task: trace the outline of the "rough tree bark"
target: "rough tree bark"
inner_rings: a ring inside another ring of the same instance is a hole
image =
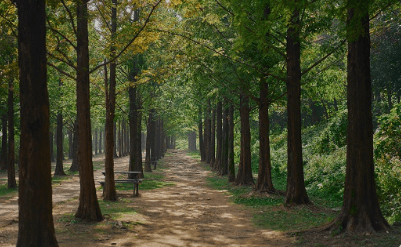
[[[77,120],[74,121],[73,134],[73,148],[72,154],[73,152],[73,157],[72,164],[69,170],[75,172],[75,171],[79,171],[78,154],[78,146],[79,144],[78,139],[79,141],[78,134],[78,125]]]
[[[202,126],[203,128],[202,119],[202,110],[200,106],[199,108],[198,119],[198,123],[199,141],[199,146],[201,157],[201,161],[204,162],[206,157],[205,156],[204,148],[203,133]]]
[[[7,168],[7,115],[5,112],[2,116],[2,147],[0,168],[2,170],[6,170]]]
[[[215,140],[216,122],[216,109],[212,109],[211,127],[211,132],[210,155],[211,158],[210,163],[210,164],[212,167],[215,162],[215,143],[216,145]]]
[[[63,164],[64,155],[63,148],[63,117],[61,112],[60,111],[57,115],[57,138],[56,136],[57,151],[56,166],[54,174],[56,176],[64,176],[66,175],[64,171]]]
[[[9,80],[8,97],[8,152],[7,159],[8,157],[7,164],[8,184],[8,188],[16,188],[17,186],[15,176],[15,146],[14,125],[14,113],[13,94],[14,96],[13,80]]]
[[[204,137],[205,135],[204,142],[206,158],[206,162],[209,164],[211,164],[211,157],[210,153],[211,147],[211,111],[210,100],[208,100],[207,111],[206,109],[205,116],[205,126]]]
[[[240,161],[238,173],[235,182],[236,185],[254,185],[254,182],[252,174],[251,163],[251,154],[250,143],[251,139],[250,132],[249,115],[250,111],[249,106],[249,100],[248,96],[241,95],[240,100],[240,107],[241,129],[241,142]]]
[[[77,110],[79,146],[78,156],[80,179],[80,185],[79,206],[77,211],[75,217],[82,219],[98,221],[103,219],[97,199],[93,173],[92,151],[91,128],[90,111],[89,60],[88,37],[88,11],[87,6],[88,0],[77,0],[77,85]]]
[[[219,175],[223,176],[228,174],[228,133],[229,135],[228,126],[229,128],[228,119],[229,109],[227,108],[225,108],[223,112],[223,116],[222,135],[222,145],[221,164],[221,168],[219,174]]]
[[[154,152],[150,149],[152,149],[152,142],[154,141],[154,137],[152,133],[154,133],[153,130],[154,129],[152,125],[154,124],[153,117],[153,110],[152,108],[149,112],[149,115],[147,123],[147,130],[146,147],[145,166],[145,171],[147,172],[151,172],[152,170],[151,166],[152,156],[151,152]]]
[[[285,204],[306,204],[310,203],[304,184],[303,159],[302,154],[301,129],[301,79],[300,56],[300,44],[299,40],[300,36],[300,12],[297,6],[293,11],[287,31],[287,45],[286,49],[287,55],[287,98],[288,96],[287,107],[288,120],[287,127],[288,131],[287,144],[287,153],[288,157],[287,168],[287,187]],[[294,4],[298,4],[298,0],[294,0]]]
[[[70,128],[69,130],[68,128],[68,132],[69,146],[68,159],[72,159],[73,157],[73,133]]]
[[[269,116],[268,82],[267,84],[266,78],[261,78],[260,92],[259,113],[259,142],[260,146],[259,151],[259,163],[258,178],[256,186],[256,190],[263,192],[274,193],[275,189],[273,185],[271,171],[272,167],[271,166],[270,150],[269,131],[270,127]]]
[[[222,104],[220,100],[217,104],[216,115],[216,138],[217,142],[216,155],[215,162],[213,165],[213,169],[218,171],[219,170],[220,170],[221,165],[222,145]]]
[[[347,38],[348,42],[347,69],[348,73],[347,78],[348,87],[347,92],[348,123],[347,136],[347,162],[345,182],[343,204],[341,211],[337,218],[332,222],[328,229],[332,229],[336,232],[372,232],[386,229],[390,227],[382,214],[377,197],[374,171],[373,152],[373,129],[372,118],[371,97],[372,93],[370,71],[370,42],[368,4],[361,0],[348,0]]]
[[[118,198],[115,185],[114,176],[114,129],[113,131],[115,112],[115,104],[116,70],[116,62],[110,62],[110,82],[108,82],[107,73],[107,65],[104,66],[105,78],[105,90],[106,98],[105,102],[106,108],[105,136],[105,183],[103,193],[103,199],[110,201],[116,201]],[[111,37],[112,43],[114,43],[115,35],[117,28],[117,0],[112,0],[111,17]],[[115,48],[113,44],[110,49],[111,57],[115,57]]]
[[[228,120],[229,124],[228,132],[228,181],[230,182],[234,182],[235,180],[235,175],[234,156],[234,106],[230,104],[229,112],[229,116]]]
[[[52,213],[51,163],[50,162],[49,131],[49,103],[47,87],[46,47],[45,0],[16,0],[18,8],[18,47],[20,78],[21,131],[19,177],[19,196],[18,203],[19,207],[18,238],[16,246],[30,246],[34,247],[45,246],[54,247],[58,245],[55,235]]]

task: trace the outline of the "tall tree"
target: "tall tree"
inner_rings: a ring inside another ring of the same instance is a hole
[[[236,185],[253,185],[254,183],[252,174],[251,161],[251,150],[250,143],[251,139],[249,119],[250,115],[249,101],[249,97],[245,95],[241,94],[240,101],[240,107],[241,129],[241,143],[240,160],[238,172],[235,182]]]
[[[272,180],[271,171],[270,146],[269,133],[270,129],[269,114],[268,84],[265,77],[261,77],[260,88],[259,111],[259,146],[260,144],[259,153],[259,163],[258,178],[256,186],[256,190],[265,191],[271,193],[275,191]]]
[[[228,120],[229,127],[228,128],[228,181],[230,182],[234,182],[235,180],[235,175],[234,156],[234,106],[230,105],[229,109]]]
[[[92,152],[91,131],[90,110],[89,77],[89,60],[88,37],[88,7],[87,9],[88,0],[77,0],[77,53],[77,112],[79,145],[78,158],[80,177],[80,185],[79,206],[77,211],[75,217],[88,220],[101,220],[103,219],[97,198],[93,172]]]
[[[373,153],[373,135],[372,112],[371,104],[372,102],[372,94],[370,70],[370,44],[369,21],[369,2],[358,0],[347,0],[348,13],[346,29],[347,29],[348,50],[347,61],[347,98],[348,118],[347,141],[347,162],[345,182],[343,204],[340,214],[333,222],[330,227],[335,230],[351,232],[357,231],[368,232],[383,230],[389,227],[381,212],[377,197],[374,170]]]
[[[6,170],[7,168],[7,129],[7,114],[5,113],[3,114],[2,115],[2,144],[1,155],[0,166],[0,170]]]
[[[49,131],[49,102],[47,86],[46,47],[45,0],[14,0],[18,8],[18,43],[20,92],[21,114],[21,130],[19,180],[19,214],[17,246],[58,246],[55,235],[52,213],[51,163],[50,162]]]
[[[117,194],[115,186],[114,175],[114,133],[113,126],[115,114],[115,104],[116,70],[116,63],[111,61],[110,66],[110,81],[108,84],[107,75],[107,65],[104,66],[105,73],[106,105],[106,115],[105,138],[105,180],[104,195],[103,193],[104,200],[115,201],[117,200]],[[117,28],[117,0],[112,0],[111,28],[111,57],[114,58],[115,49],[114,45],[115,35]]]
[[[215,163],[213,164],[213,168],[216,170],[220,170],[221,166],[222,146],[222,102],[220,101],[217,102],[216,115],[216,137],[217,143],[216,154]]]
[[[57,115],[57,135],[56,139],[57,147],[57,151],[56,166],[54,175],[61,176],[62,176],[66,175],[64,171],[63,164],[64,155],[63,148],[63,116],[60,110],[59,113]]]
[[[303,159],[302,154],[301,127],[301,77],[300,56],[301,52],[300,35],[301,28],[299,0],[294,0],[293,3],[291,18],[288,24],[287,33],[287,42],[286,46],[287,58],[287,110],[288,118],[287,127],[288,131],[287,144],[287,153],[288,157],[287,166],[287,187],[285,203],[288,204],[305,204],[310,203],[304,184]]]

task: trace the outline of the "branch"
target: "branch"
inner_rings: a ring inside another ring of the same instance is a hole
[[[98,5],[96,2],[95,5],[97,9],[100,14],[101,17],[103,21],[106,25],[108,30],[110,31],[108,32],[112,32],[111,29],[111,28],[105,17],[102,12],[98,6]]]
[[[48,51],[47,52],[46,51],[47,55],[63,63],[64,63],[69,66],[75,70],[78,68],[69,62],[71,61],[65,60],[64,60],[54,55]]]
[[[115,57],[111,59],[107,62],[99,65],[97,66],[88,73],[92,73],[98,69],[105,65],[107,65],[113,62],[125,52],[128,48],[135,40],[139,35],[145,28],[147,24],[150,20],[150,18],[152,14],[157,7],[161,2],[163,0],[159,0],[155,5],[153,5],[151,10],[149,14],[146,19],[144,24],[140,29],[129,42]]]
[[[217,0],[214,1],[224,10],[230,14],[230,15],[235,16],[234,13],[229,10],[224,6]]]
[[[338,46],[325,56],[323,57],[301,73],[301,76],[307,73],[313,69],[315,67],[325,60],[334,53],[346,42],[346,39],[342,40]]]
[[[54,33],[59,35],[63,38],[75,49],[77,48],[76,45],[73,44],[73,42],[60,32],[57,30],[53,28],[52,28],[50,23],[49,18],[46,18],[46,20],[48,24],[48,28]]]
[[[70,78],[71,79],[76,80],[76,77],[73,76],[67,73],[61,69],[49,62],[47,62],[47,66],[48,65],[52,67],[62,74]]]
[[[62,3],[64,7],[68,13],[71,24],[72,27],[75,35],[77,34],[76,29],[74,22],[74,19],[72,14],[70,10],[66,5],[64,1],[65,0],[61,0]]]
[[[10,27],[13,34],[13,37],[14,35],[17,39],[18,38],[18,34],[14,31],[18,28],[17,27],[12,21],[7,18],[1,13],[0,12],[0,17],[1,17],[7,22]]]

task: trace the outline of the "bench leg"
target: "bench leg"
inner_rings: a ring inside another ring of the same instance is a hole
[[[135,185],[134,183],[133,196],[138,196],[139,194],[139,187],[137,182]]]

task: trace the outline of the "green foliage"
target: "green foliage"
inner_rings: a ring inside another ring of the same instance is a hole
[[[375,152],[374,152],[376,164],[376,180],[377,182],[379,199],[381,203],[383,214],[388,217],[390,222],[401,221],[401,158],[400,154],[401,136],[401,104],[398,104],[393,108],[389,114],[382,115],[379,121],[380,128],[375,132]]]
[[[7,185],[7,181],[5,184],[1,185],[0,186],[0,197],[4,197],[5,196],[10,197],[16,195],[18,192],[18,188],[15,188],[9,189]]]
[[[346,145],[347,121],[347,110],[337,112],[337,115],[331,118],[325,130],[321,134],[318,138],[315,148],[315,152],[322,154],[327,154],[332,152]]]
[[[344,189],[346,161],[346,148],[344,147],[329,154],[316,154],[308,157],[308,163],[305,167],[305,185],[309,194],[314,197],[319,201],[319,204],[333,208],[341,205]],[[318,200],[323,198],[325,200]]]

